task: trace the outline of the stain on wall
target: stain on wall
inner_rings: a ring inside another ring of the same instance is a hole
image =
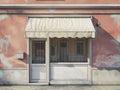
[[[100,26],[96,28],[96,32],[97,32],[96,36],[93,40],[93,49],[92,47],[93,53],[93,66],[98,67],[118,67],[116,68],[120,67],[120,30],[118,26],[118,24],[119,24],[117,20],[119,16],[114,15],[112,16],[117,17],[117,19],[115,18],[111,17],[111,15],[97,15],[99,16],[95,16],[98,22],[100,22]]]
[[[0,51],[1,53],[4,45],[5,47],[6,55],[8,53],[8,49],[10,44],[10,35],[5,35],[5,38],[4,36],[5,39],[0,39]]]
[[[1,21],[7,18],[9,16],[7,15],[0,15],[0,21]]]
[[[120,27],[120,15],[111,15],[111,16],[114,20],[114,22],[116,22],[118,27]]]
[[[5,55],[4,54],[0,54],[0,60],[4,67],[5,68],[11,68],[13,66],[7,61],[9,61]]]
[[[22,15],[23,16],[17,15],[0,15],[1,16],[0,19],[1,20],[0,23],[0,68],[26,68],[26,57],[25,55],[23,60],[20,60],[15,57],[15,55],[18,51],[19,52],[24,52],[26,56],[26,41],[24,35],[24,27],[26,24],[26,20],[27,20],[26,16]]]
[[[9,47],[10,43],[9,41],[10,39],[10,35],[5,35],[4,40],[2,37],[0,40],[0,59],[1,63],[5,66],[3,67],[8,67],[9,68],[13,66],[8,62],[8,61],[7,57],[4,55],[3,51],[3,47],[5,47],[5,54],[9,53],[8,52]]]
[[[117,55],[113,54],[115,55],[108,55],[110,56],[102,55],[98,55],[96,58],[96,62],[94,64],[95,66],[100,67],[114,67],[112,68],[116,67],[120,67],[120,55],[116,54]]]
[[[27,70],[18,70],[14,69],[14,70],[7,69],[3,70],[5,69],[0,69],[0,84],[4,84],[2,85],[7,84],[23,84],[21,85],[26,84],[27,84],[29,80],[28,77],[28,72],[25,71]]]

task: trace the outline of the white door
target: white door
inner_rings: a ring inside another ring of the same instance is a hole
[[[46,66],[45,51],[45,41],[43,40],[32,40],[30,46],[31,44],[30,49],[30,53],[31,51],[30,57],[31,55],[30,64],[30,82],[33,83],[38,83],[43,82],[41,83],[46,82],[47,78],[46,80]]]

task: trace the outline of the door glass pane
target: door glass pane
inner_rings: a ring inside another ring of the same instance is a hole
[[[39,63],[37,64],[41,63],[45,63],[45,41],[33,41],[32,44],[32,63],[37,63],[35,64]]]

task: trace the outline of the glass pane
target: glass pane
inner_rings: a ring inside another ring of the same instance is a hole
[[[45,41],[33,41],[32,44],[32,63],[37,63],[35,64],[39,63],[37,64],[41,63],[45,63]]]
[[[60,44],[60,62],[64,62],[68,61],[68,57],[67,54],[68,56],[67,49],[67,41],[61,41]]]
[[[51,51],[50,49],[51,53],[51,56],[54,56],[55,54],[55,45],[51,45]]]
[[[84,46],[83,42],[77,42],[77,55],[84,55]]]
[[[54,39],[51,39],[50,46],[51,47],[50,50],[51,48],[50,53],[50,62],[55,63],[60,62],[58,63],[63,62],[72,62],[70,63],[75,62],[87,62],[87,57],[85,53],[86,47],[85,43],[84,42],[86,41],[79,39],[78,38],[76,43],[76,38],[60,39],[62,38],[56,40],[57,42],[54,41]]]

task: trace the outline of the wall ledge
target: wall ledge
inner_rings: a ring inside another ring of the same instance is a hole
[[[65,9],[63,8],[68,9],[72,9],[70,8],[75,9],[120,9],[120,4],[0,4],[0,9],[52,9],[50,8],[55,9]]]

